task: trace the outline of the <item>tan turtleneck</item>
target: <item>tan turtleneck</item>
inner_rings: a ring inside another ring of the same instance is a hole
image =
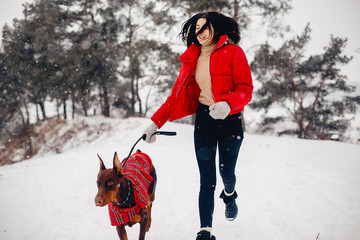
[[[200,94],[199,101],[203,104],[209,106],[213,105],[215,103],[212,97],[211,81],[210,70],[210,55],[216,46],[216,43],[213,44],[201,47],[201,52],[198,58],[195,73],[195,78],[198,84],[201,91]]]

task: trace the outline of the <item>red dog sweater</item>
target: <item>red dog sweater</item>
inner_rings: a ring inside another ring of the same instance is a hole
[[[147,195],[149,187],[151,184],[153,179],[150,174],[152,167],[152,162],[149,156],[144,153],[139,152],[131,155],[127,161],[125,166],[123,166],[123,171],[124,175],[131,183],[134,189],[135,199],[136,206],[129,208],[121,208],[115,203],[111,201],[108,205],[110,218],[112,226],[119,226],[127,223],[136,216],[139,212],[139,210],[147,206],[148,202],[148,195]],[[123,163],[125,159],[121,162]]]

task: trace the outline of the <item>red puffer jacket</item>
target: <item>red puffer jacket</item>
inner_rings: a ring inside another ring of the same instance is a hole
[[[243,111],[244,106],[251,102],[253,87],[251,73],[246,57],[243,51],[239,46],[228,43],[228,36],[224,35],[220,38],[215,48],[210,56],[210,70],[212,89],[212,95],[215,102],[227,101],[231,108],[230,114],[234,114]],[[154,114],[151,119],[160,129],[168,120],[172,121],[195,113],[197,107],[199,103],[200,90],[194,76],[197,60],[200,53],[200,46],[193,44],[180,56],[179,60],[183,62],[180,70],[179,75],[173,87],[172,92],[165,102]]]

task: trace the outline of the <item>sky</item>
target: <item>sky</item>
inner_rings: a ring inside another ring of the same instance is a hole
[[[347,65],[342,68],[343,72],[347,75],[350,81],[356,84],[358,92],[359,94],[360,86],[360,30],[359,26],[360,20],[360,16],[359,12],[360,8],[360,0],[293,0],[293,6],[294,8],[290,16],[285,19],[297,33],[301,33],[309,21],[310,23],[312,40],[309,44],[308,51],[314,54],[323,52],[323,48],[329,44],[331,35],[336,37],[347,38],[348,42],[346,47],[345,54],[349,56],[353,56],[353,60]]]
[[[292,27],[294,34],[300,34],[309,22],[312,29],[312,39],[308,46],[307,51],[310,54],[319,54],[323,52],[323,48],[328,45],[331,35],[348,39],[348,43],[345,52],[346,55],[353,56],[353,60],[347,65],[342,67],[342,73],[347,75],[351,83],[356,85],[359,93],[360,91],[360,29],[358,25],[360,22],[360,14],[357,13],[360,9],[360,0],[293,0],[293,9],[289,15],[284,17],[284,21]],[[22,18],[22,4],[33,0],[0,0],[0,29],[7,23],[11,25],[14,18]]]

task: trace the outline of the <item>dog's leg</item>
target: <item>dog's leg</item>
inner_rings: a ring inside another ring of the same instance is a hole
[[[139,236],[139,240],[144,240],[145,238],[146,230],[148,222],[149,217],[148,210],[147,212],[146,208],[144,208],[140,210],[139,214],[141,215],[140,230]]]
[[[125,229],[125,225],[121,225],[123,226],[118,226],[116,227],[120,240],[128,240],[126,231]]]
[[[147,208],[148,215],[148,219],[146,228],[146,232],[148,232],[151,226],[152,219],[151,216],[152,202],[149,200],[148,204],[146,208]],[[148,197],[151,198],[151,196]]]
[[[153,178],[153,180],[149,188],[148,195],[148,201],[147,210],[149,215],[148,220],[147,226],[146,228],[146,232],[150,230],[152,220],[151,215],[152,203],[154,202],[155,196],[155,192],[157,180],[157,176],[156,171],[154,166],[153,166],[151,171],[150,174]]]
[[[149,188],[148,193],[148,194],[152,196],[149,199],[150,202],[154,202],[155,198],[155,192],[157,180],[157,176],[156,171],[154,165],[151,170],[150,175],[153,179],[153,180]]]

